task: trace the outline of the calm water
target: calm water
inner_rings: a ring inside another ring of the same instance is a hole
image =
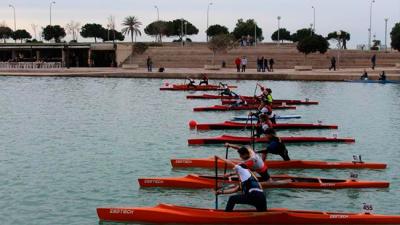
[[[187,121],[194,119],[200,122],[221,122],[235,115],[244,115],[240,112],[214,113],[192,113],[192,107],[211,105],[218,101],[186,100],[184,92],[161,92],[157,89],[163,84],[162,80],[131,79],[41,78],[15,78],[1,77],[0,85],[0,224],[69,224],[99,224],[95,207],[111,205],[151,206],[162,202],[201,207],[213,207],[214,195],[207,190],[196,191],[184,190],[138,189],[137,177],[183,175],[190,172],[213,173],[208,170],[172,170],[168,159],[175,157],[205,157],[224,153],[224,147],[187,147],[187,138],[195,136],[215,136],[223,132],[197,133],[188,129]],[[363,202],[374,204],[376,213],[399,214],[400,184],[399,174],[400,142],[400,86],[394,85],[306,82],[264,82],[273,89],[275,98],[311,99],[321,101],[319,106],[298,107],[298,111],[286,111],[281,114],[303,114],[302,122],[315,122],[320,119],[325,123],[334,123],[340,125],[339,136],[351,136],[356,138],[356,144],[336,144],[290,145],[289,150],[292,158],[323,160],[351,160],[352,154],[362,154],[365,160],[389,163],[389,169],[382,171],[358,171],[360,179],[379,180],[389,180],[392,188],[385,190],[275,190],[267,192],[269,206],[299,209],[351,211],[360,211]],[[333,178],[348,178],[351,170],[340,171],[304,170],[278,171],[272,173],[288,173],[296,175],[319,176]],[[280,134],[332,136],[332,130],[319,131],[300,131],[282,132]],[[255,82],[237,82],[240,93],[253,95]],[[225,205],[226,197],[220,197],[221,207]],[[248,134],[237,131],[229,133],[244,135]]]

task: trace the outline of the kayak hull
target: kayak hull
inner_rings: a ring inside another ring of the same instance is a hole
[[[265,162],[269,169],[386,169],[388,165],[381,163],[359,162],[338,162],[316,161],[294,160],[288,161],[268,160]],[[215,162],[214,158],[200,158],[198,159],[171,159],[171,164],[173,168],[202,168],[215,169]],[[218,168],[222,169],[225,168],[225,163],[218,160]],[[233,159],[233,161],[238,163],[241,162],[239,159]]]
[[[274,183],[270,183],[262,182],[263,188],[268,189],[272,188],[299,189],[330,189],[365,188],[389,188],[389,182],[381,181],[346,180],[317,178],[299,177],[284,175],[273,175],[271,177]],[[202,176],[195,174],[190,174],[184,177],[150,178],[139,178],[138,181],[141,188],[152,188],[156,187],[167,188],[200,189],[210,188],[215,188],[215,176]],[[218,180],[218,188],[222,187],[227,184],[239,184],[238,180],[227,180],[220,177]],[[292,182],[287,182],[289,180]],[[281,181],[281,183],[277,182]]]
[[[317,105],[320,103],[315,101],[310,101],[292,100],[275,100],[274,98],[273,103],[273,104],[277,104],[296,105]],[[251,98],[244,98],[248,104],[260,104],[260,100],[259,99]],[[221,99],[221,103],[224,105],[234,104],[235,103],[235,99]]]
[[[227,121],[226,121],[222,123],[208,124],[197,124],[196,127],[197,130],[235,130],[252,129],[252,128],[251,124],[247,123],[242,123]],[[299,123],[276,123],[278,124],[273,124],[272,128],[277,129],[338,129],[338,126],[336,125],[313,124]],[[255,125],[252,126],[255,127]],[[259,127],[259,125],[256,126]]]
[[[299,210],[277,209],[268,209],[268,212],[243,211],[226,212],[221,210],[194,208],[171,205],[163,204],[153,207],[111,207],[97,208],[97,213],[100,221],[136,223],[167,224],[271,224],[278,225],[282,224],[287,225],[300,225],[313,224],[326,225],[351,224],[355,225],[378,224],[400,224],[400,216],[394,215],[385,215],[358,213],[351,213],[308,211]]]
[[[285,103],[288,105],[312,105],[319,104],[319,102],[315,101],[303,100],[299,100],[279,99],[274,99],[273,102],[276,103]],[[226,96],[216,95],[204,94],[202,95],[189,95],[188,94],[187,99],[216,99],[229,100],[236,99],[236,97],[234,96]],[[240,96],[246,100],[250,100],[250,101],[255,99],[254,96]]]
[[[161,91],[221,91],[224,89],[217,85],[201,85],[189,86],[185,84],[179,84],[177,85],[171,85],[165,86],[160,88]],[[237,86],[229,86],[229,88],[237,88]]]
[[[294,119],[301,119],[301,115],[275,115],[275,119],[279,120]],[[233,121],[249,121],[254,120],[252,121],[256,121],[259,120],[255,117],[254,116],[250,118],[247,116],[237,116],[232,118]]]
[[[217,105],[213,105],[215,106],[205,107],[197,107],[192,110],[196,112],[203,111],[231,111],[250,110],[254,110],[258,109],[259,105],[251,105],[235,106]],[[294,110],[297,108],[294,106],[288,106],[278,105],[274,105],[273,104],[272,109],[279,110]]]
[[[345,82],[358,83],[370,83],[387,84],[400,84],[400,80],[344,80]]]
[[[188,145],[197,145],[220,144],[229,143],[234,144],[249,144],[253,142],[253,138],[255,143],[266,143],[267,141],[265,137],[258,138],[242,137],[226,135],[222,135],[222,136],[206,138],[198,138],[188,139]],[[316,142],[327,143],[354,143],[356,139],[350,138],[345,138],[325,137],[280,137],[283,142],[288,143],[308,143],[308,142],[312,143]]]

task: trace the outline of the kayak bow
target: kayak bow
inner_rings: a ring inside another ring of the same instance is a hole
[[[253,138],[248,137],[244,137],[225,135],[220,136],[205,138],[198,138],[188,139],[188,145],[197,145],[218,144],[230,143],[233,144],[248,144],[252,142]],[[319,142],[325,142],[338,143],[342,142],[347,143],[354,143],[355,139],[351,138],[347,138],[325,137],[305,137],[301,136],[295,137],[292,136],[288,137],[280,137],[281,140],[286,143],[290,143]],[[265,137],[259,138],[254,138],[254,143],[266,143],[267,141]]]
[[[165,86],[160,88],[160,90],[165,91],[187,91],[191,90],[198,91],[220,91],[225,90],[218,85],[201,85],[189,86],[186,84],[173,84],[171,85],[165,85]],[[229,86],[229,88],[237,88],[237,86]]]
[[[377,224],[400,224],[400,216],[396,215],[385,215],[361,213],[352,213],[330,212],[312,211],[281,209],[270,209],[266,212],[258,212],[247,210],[230,212],[226,212],[222,210],[206,209],[186,207],[166,204],[160,204],[154,207],[119,207],[97,208],[97,212],[98,216],[101,221],[134,223],[169,224],[261,224],[278,225],[282,224],[287,225],[306,225],[311,224],[315,225],[320,224],[328,225],[349,224],[368,225]]]
[[[258,109],[259,105],[249,105],[235,106],[217,105],[213,105],[215,106],[205,107],[197,107],[192,110],[195,111],[230,111],[249,110],[253,110]],[[285,110],[290,109],[295,110],[296,108],[297,107],[293,106],[275,105],[274,106],[273,104],[272,109],[279,110]]]
[[[265,162],[269,169],[386,169],[387,165],[383,163],[365,162],[360,162],[326,161],[293,160],[289,161],[269,160]],[[207,168],[212,169],[215,167],[214,158],[196,158],[191,159],[171,159],[171,164],[173,168]],[[222,169],[225,167],[225,163],[221,161],[218,161],[218,168]],[[234,162],[240,163],[241,161],[238,159],[230,159]]]
[[[330,179],[322,178],[300,177],[285,175],[272,175],[271,177],[273,181],[272,183],[268,182],[261,182],[263,188],[287,188],[310,189],[332,189],[355,188],[389,188],[389,182],[381,181],[369,181],[345,179]],[[159,177],[155,178],[139,178],[138,180],[140,187],[144,188],[155,187],[178,188],[198,189],[207,188],[215,188],[215,176],[206,176],[195,174],[190,174],[183,177],[171,177],[163,178]],[[218,183],[219,187],[223,187],[226,184],[238,184],[239,182],[237,177],[229,180],[221,176],[218,179]]]

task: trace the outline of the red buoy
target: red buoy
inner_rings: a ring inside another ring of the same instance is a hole
[[[189,123],[190,130],[191,129],[195,129],[197,125],[197,122],[193,120],[192,119]]]

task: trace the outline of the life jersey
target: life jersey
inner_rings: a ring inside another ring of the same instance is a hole
[[[245,169],[238,165],[237,164],[234,168],[239,175],[241,189],[244,194],[248,194],[253,191],[256,191],[263,192],[259,183],[257,179],[249,170]]]
[[[244,162],[248,168],[259,173],[264,173],[268,168],[267,166],[259,155],[255,154],[254,156]]]
[[[269,115],[268,116],[269,118],[273,118],[275,115],[272,110],[272,109],[269,105],[265,105],[261,110],[260,112],[263,114]]]
[[[273,99],[271,94],[269,94],[266,96],[263,94],[261,97],[261,101],[266,104],[271,104],[273,103]]]

